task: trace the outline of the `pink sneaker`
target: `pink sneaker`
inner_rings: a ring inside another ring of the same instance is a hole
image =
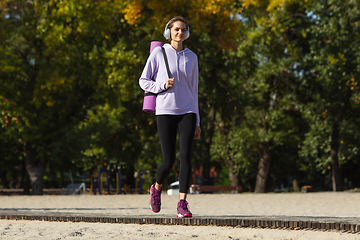
[[[149,203],[150,207],[154,213],[156,213],[160,212],[161,208],[161,195],[162,189],[158,190],[155,187],[155,182],[150,188],[150,199]]]
[[[188,208],[188,204],[186,200],[181,200],[178,202],[177,209],[177,218],[179,218],[192,217],[192,213],[190,212]]]

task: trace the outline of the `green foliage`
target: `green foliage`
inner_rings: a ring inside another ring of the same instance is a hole
[[[119,10],[124,7],[123,3],[113,2],[91,2],[85,1],[81,4],[70,1],[38,1],[29,3],[25,1],[7,1],[6,6],[2,13],[1,29],[6,29],[6,35],[2,37],[1,52],[8,57],[7,61],[2,60],[1,64],[5,65],[0,74],[1,84],[5,87],[0,90],[0,96],[10,102],[12,107],[8,111],[18,119],[18,137],[21,131],[21,141],[30,143],[34,151],[34,161],[45,165],[49,164],[60,171],[73,168],[76,161],[82,158],[81,150],[88,144],[83,134],[78,128],[78,124],[85,119],[89,109],[96,105],[106,103],[104,96],[120,96],[114,93],[114,82],[109,80],[115,77],[114,73],[107,75],[114,59],[109,50],[119,48],[119,38],[129,30],[121,24]],[[128,100],[129,89],[121,92],[122,99]],[[131,55],[127,54],[118,58],[133,61]],[[119,79],[126,87],[131,80],[124,81],[124,77]],[[122,71],[131,71],[131,64]]]
[[[202,133],[201,138],[194,144],[193,164],[204,166],[204,173],[214,166],[219,174],[219,184],[231,184],[225,175],[230,174],[229,161],[235,163],[233,171],[244,188],[252,191],[264,148],[268,148],[272,155],[270,167],[268,189],[273,189],[282,183],[297,179],[300,184],[311,184],[320,175],[328,185],[332,166],[330,152],[338,142],[338,157],[341,168],[347,169],[359,163],[359,107],[360,103],[359,74],[360,51],[359,26],[360,7],[358,2],[352,0],[300,1],[279,0],[205,1],[140,1],[41,0],[37,1],[9,0],[0,2],[0,156],[8,178],[14,179],[20,174],[25,180],[23,144],[32,145],[34,161],[45,165],[47,180],[55,176],[59,181],[63,172],[81,173],[104,167],[119,168],[128,176],[128,185],[134,185],[134,170],[149,170],[148,179],[155,177],[157,167],[162,159],[156,128],[156,117],[141,111],[143,93],[137,82],[149,53],[150,41],[163,39],[162,32],[167,20],[176,15],[182,15],[190,21],[191,38],[184,43],[198,55],[200,72],[199,81],[199,99]],[[356,178],[346,178],[347,188],[356,186]],[[334,139],[334,128],[339,130],[338,139]]]
[[[306,103],[303,116],[310,122],[310,131],[306,134],[306,138],[303,144],[302,151],[303,155],[316,159],[317,164],[317,168],[325,172],[331,167],[331,142],[335,141],[340,144],[339,159],[340,164],[345,164],[357,154],[358,145],[356,139],[358,135],[357,127],[359,120],[358,102],[359,92],[358,82],[359,76],[359,37],[358,33],[359,29],[358,23],[360,10],[359,3],[352,1],[326,1],[315,3],[310,16],[313,22],[312,26],[307,33],[310,37],[310,52],[306,55],[302,64],[305,66],[312,65],[312,71],[304,71],[302,78],[304,82],[304,95]],[[339,138],[334,140],[331,136],[334,130],[333,127],[334,122],[339,120],[340,113],[343,105],[345,110],[339,124]]]

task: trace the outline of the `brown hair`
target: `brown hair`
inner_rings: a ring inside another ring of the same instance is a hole
[[[188,31],[189,27],[188,23],[185,18],[180,16],[177,16],[173,18],[168,22],[167,27],[169,29],[171,29],[173,25],[173,23],[177,21],[181,21],[181,22],[185,23],[186,27],[186,31],[187,29]]]

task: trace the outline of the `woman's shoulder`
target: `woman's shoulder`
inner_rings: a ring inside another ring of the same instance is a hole
[[[150,55],[157,55],[162,52],[161,47],[162,46],[159,46],[155,47],[152,51]]]
[[[184,50],[186,52],[195,54],[189,47],[185,47]]]
[[[158,61],[158,59],[161,55],[162,57],[162,51],[160,46],[156,47],[155,47],[150,54],[148,58],[149,58],[150,61]]]
[[[184,51],[187,55],[187,56],[191,56],[192,57],[197,58],[197,56],[193,51],[188,48],[185,48]]]

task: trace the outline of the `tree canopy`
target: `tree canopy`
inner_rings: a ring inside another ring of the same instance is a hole
[[[82,0],[0,0],[0,126],[1,186],[31,189],[33,194],[42,194],[43,187],[51,184],[43,180],[54,179],[62,185],[64,173],[70,171],[89,176],[92,170],[106,167],[120,169],[126,176],[126,185],[136,187],[135,171],[146,170],[151,181],[162,158],[156,128],[156,117],[141,111],[143,92],[137,83],[148,56],[151,41],[163,41],[162,33],[168,20],[177,15],[185,16],[190,26],[190,37],[184,44],[199,56],[199,100],[202,134],[199,140],[195,142],[193,158],[194,167],[203,166],[203,184],[242,185],[246,191],[265,192],[287,187],[297,191],[301,185],[313,185],[314,189],[339,191],[360,186],[359,169],[359,115],[360,93],[359,85],[360,57],[359,33],[360,3],[352,0],[320,0],[314,1],[264,0],[160,1]],[[214,182],[209,173],[213,167],[218,173],[218,180]],[[170,179],[176,180],[175,170]]]

